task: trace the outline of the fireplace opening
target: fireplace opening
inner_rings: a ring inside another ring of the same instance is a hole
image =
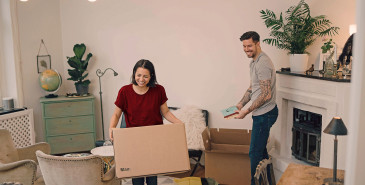
[[[300,109],[294,108],[293,111],[292,145],[291,149],[292,151],[292,155],[296,158],[303,161],[315,166],[319,166],[320,156],[321,133],[322,127],[322,115]]]

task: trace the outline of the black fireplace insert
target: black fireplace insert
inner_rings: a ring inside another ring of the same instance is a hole
[[[292,145],[291,149],[292,151],[292,155],[296,158],[303,161],[315,166],[319,166],[320,156],[321,133],[322,123],[322,116],[319,114],[299,109],[295,108],[293,110],[293,123],[292,134],[293,136],[292,141]]]

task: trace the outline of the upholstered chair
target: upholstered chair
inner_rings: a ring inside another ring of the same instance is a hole
[[[40,172],[37,167],[37,159],[35,153],[38,149],[46,153],[50,153],[50,146],[44,142],[29,146],[21,148],[16,148],[12,139],[9,131],[5,129],[0,129],[0,182],[19,182],[25,185],[40,185],[44,184],[42,176]]]
[[[114,165],[108,172],[104,173],[104,164],[103,160],[101,156],[94,155],[78,157],[74,157],[56,156],[44,154],[42,151],[37,151],[36,153],[39,163],[40,168],[46,185],[79,185],[83,184],[92,185],[120,185],[121,181],[115,177],[115,169]]]

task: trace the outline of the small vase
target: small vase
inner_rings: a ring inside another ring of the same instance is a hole
[[[349,60],[347,60],[347,56],[345,56],[345,57],[342,68],[342,75],[346,77],[347,75],[351,75],[351,66],[352,62],[350,61],[352,61],[352,57],[351,56]]]
[[[342,76],[345,76],[346,78],[346,76],[351,74],[351,70],[349,66],[350,65],[347,65],[345,64],[342,69]]]
[[[331,54],[330,56],[326,57],[325,64],[324,75],[328,77],[331,77],[335,75],[335,70],[336,72],[335,65],[334,61]]]

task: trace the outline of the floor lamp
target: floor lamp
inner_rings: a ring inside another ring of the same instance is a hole
[[[105,72],[103,72],[99,69],[96,70],[96,75],[98,76],[99,80],[99,92],[100,98],[101,114],[102,128],[103,140],[99,141],[96,141],[96,146],[103,146],[105,141],[104,128],[103,111],[102,95],[101,84],[101,78],[105,73],[106,71],[111,70],[114,72],[114,76],[116,76],[119,74],[111,68],[108,68],[103,71]]]

